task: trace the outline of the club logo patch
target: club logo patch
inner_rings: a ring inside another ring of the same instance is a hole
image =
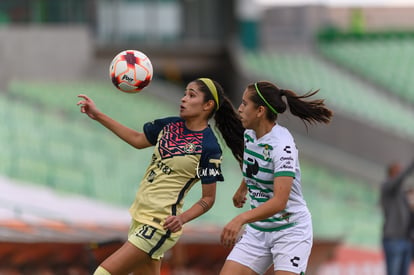
[[[263,150],[263,155],[265,160],[268,160],[270,157],[269,146],[267,145],[266,144]]]
[[[184,147],[184,150],[185,152],[190,154],[195,152],[196,147],[195,144],[191,143],[187,143]]]

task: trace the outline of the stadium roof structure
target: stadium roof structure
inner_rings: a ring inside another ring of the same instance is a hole
[[[85,258],[93,256],[97,262],[111,253],[125,241],[130,222],[130,217],[127,209],[109,205],[83,197],[58,193],[45,187],[13,181],[0,176],[0,262],[7,263],[12,266],[19,266],[42,262],[66,264],[79,261],[79,255],[85,254]],[[98,247],[105,248],[98,251]]]
[[[97,242],[115,238],[125,238],[130,221],[130,217],[127,209],[110,205],[84,197],[59,193],[45,187],[21,183],[5,178],[0,178],[0,241],[30,242],[37,241],[81,242],[86,241]]]

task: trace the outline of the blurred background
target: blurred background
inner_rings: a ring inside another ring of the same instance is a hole
[[[200,0],[20,0],[8,1],[0,0],[0,274],[91,274],[98,264],[125,241],[130,219],[128,210],[151,154],[151,149],[135,151],[101,126],[79,113],[77,94],[84,93],[91,96],[102,110],[125,125],[140,130],[145,122],[160,117],[178,114],[179,101],[187,82],[199,77],[210,77],[220,82],[236,107],[247,84],[260,80],[268,80],[300,94],[316,89],[335,114],[332,124],[307,128],[298,119],[284,114],[278,121],[292,131],[300,152],[303,191],[313,217],[315,240],[307,274],[385,274],[381,242],[382,218],[378,202],[379,186],[384,179],[386,166],[395,160],[407,164],[414,156],[414,3],[393,1],[356,1]],[[231,199],[241,180],[241,173],[231,154],[223,144],[224,154],[223,172],[226,180],[219,185],[216,203],[211,211],[186,226],[182,240],[165,256],[162,274],[218,275],[228,251],[218,244],[221,228],[233,217],[245,209],[234,209]],[[154,80],[139,94],[124,94],[113,86],[108,75],[109,63],[116,54],[124,49],[136,49],[148,54],[154,66]],[[201,188],[193,187],[184,206],[189,207],[200,198]]]

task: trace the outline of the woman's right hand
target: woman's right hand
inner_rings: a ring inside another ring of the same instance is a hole
[[[96,106],[93,100],[91,99],[87,96],[83,94],[81,94],[77,97],[84,99],[79,101],[78,101],[77,105],[81,107],[80,108],[81,113],[83,113],[87,114],[90,118],[95,120],[97,118],[97,114],[99,111]]]
[[[244,180],[243,180],[240,186],[235,193],[233,197],[233,205],[238,208],[242,208],[244,205],[247,199],[246,197],[247,195],[247,187],[245,184]]]

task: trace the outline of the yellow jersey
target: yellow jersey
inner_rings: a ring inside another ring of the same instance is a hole
[[[186,128],[184,120],[179,117],[168,117],[144,124],[144,132],[148,140],[155,146],[150,163],[141,181],[134,201],[130,209],[130,214],[134,220],[162,229],[165,219],[171,215],[179,215],[182,211],[185,196],[195,183],[201,180],[201,184],[207,184],[225,180],[224,179],[221,172],[221,161],[222,151],[212,129],[209,127],[201,131],[192,131]]]

